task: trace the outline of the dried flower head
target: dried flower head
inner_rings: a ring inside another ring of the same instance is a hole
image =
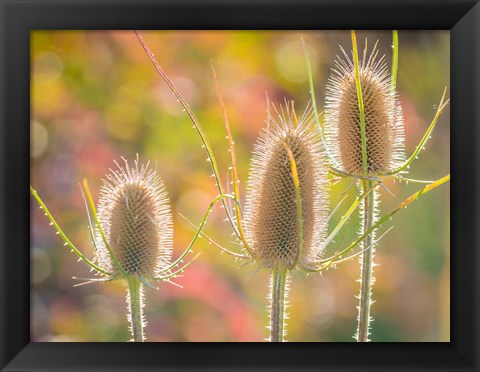
[[[114,255],[123,269],[128,274],[151,278],[168,266],[171,260],[173,237],[173,224],[167,194],[163,183],[155,171],[148,168],[148,164],[139,166],[138,157],[133,167],[129,167],[128,162],[124,159],[125,165],[124,169],[116,163],[118,168],[107,175],[100,192],[100,198],[98,208],[98,215],[100,223],[105,233],[106,239]],[[115,264],[99,232],[97,232],[97,247],[96,258],[99,264],[107,270],[116,272]]]
[[[247,188],[245,215],[246,239],[254,254],[262,266],[270,268],[277,262],[281,262],[289,269],[293,269],[297,261],[308,267],[316,266],[321,254],[321,244],[325,237],[326,225],[327,195],[325,189],[325,170],[323,164],[323,155],[316,132],[312,126],[314,116],[311,109],[307,109],[299,121],[296,117],[292,107],[288,105],[277,114],[277,119],[272,118],[272,125],[262,131],[254,149]],[[301,254],[299,250],[299,225],[297,215],[297,207],[296,190],[292,174],[291,164],[285,144],[290,148],[297,167],[301,199],[303,228],[303,242]]]
[[[392,88],[391,79],[384,58],[377,59],[378,51],[376,45],[367,60],[366,47],[359,65],[359,72],[365,115],[365,131],[367,164],[368,174],[381,174],[394,170],[405,161],[404,138],[404,128],[402,111],[396,93]],[[362,149],[360,112],[358,103],[354,63],[342,48],[345,59],[337,56],[335,67],[327,85],[325,119],[325,136],[328,142],[333,148],[333,156],[343,171],[352,174],[363,174]]]

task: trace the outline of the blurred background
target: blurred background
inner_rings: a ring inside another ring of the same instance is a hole
[[[155,70],[133,32],[123,31],[34,31],[31,36],[31,182],[68,236],[89,258],[94,256],[79,184],[86,177],[96,201],[103,177],[122,156],[132,161],[138,152],[141,161],[157,162],[158,172],[168,191],[174,218],[174,256],[178,256],[193,238],[194,230],[179,216],[179,212],[198,225],[210,201],[217,195],[206,155],[188,117]],[[267,32],[263,31],[143,31],[147,44],[197,116],[213,146],[225,185],[229,163],[228,142],[210,68],[211,60],[216,68],[236,146],[243,200],[251,152],[260,130],[266,125],[266,91],[274,104],[280,104],[284,97],[295,100],[297,112],[302,112],[310,97],[301,37],[305,39],[312,62],[318,107],[323,108],[326,83],[340,46],[351,50],[350,31]],[[395,226],[380,242],[376,256],[372,336],[372,341],[450,341],[450,273],[449,266],[450,214],[449,183],[425,195],[395,217],[379,231]],[[190,266],[183,277],[174,280],[184,288],[160,282],[158,291],[146,289],[147,341],[262,341],[268,337],[267,322],[269,271],[241,265],[202,238],[193,249],[204,253]],[[72,276],[91,277],[93,273],[66,247],[32,198],[31,210],[31,341],[126,341],[131,338],[126,317],[125,288],[120,282],[76,286]],[[359,264],[356,258],[318,276],[295,272],[290,281],[288,341],[352,342],[356,327]],[[407,155],[415,149],[433,117],[445,86],[449,87],[449,33],[445,31],[400,31],[398,88],[405,117]],[[425,149],[410,168],[409,178],[436,180],[450,172],[449,111],[447,107]],[[222,209],[216,207],[210,216],[205,232],[225,247],[238,251]],[[380,212],[389,211],[422,186],[417,184],[384,181],[394,197],[382,190]],[[391,62],[391,32],[357,32],[360,51],[367,36],[370,47],[378,39],[380,54]],[[356,239],[359,219],[353,219],[345,233],[328,249],[326,255]],[[330,207],[335,207],[351,181],[345,180],[331,186]],[[350,196],[332,221],[331,229],[356,194],[352,187]]]

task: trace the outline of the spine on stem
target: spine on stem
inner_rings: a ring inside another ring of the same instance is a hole
[[[138,278],[134,276],[129,276],[127,280],[128,287],[127,296],[127,300],[128,308],[129,312],[128,317],[130,324],[131,332],[133,336],[132,342],[144,342],[145,338],[143,329],[145,325],[144,317],[143,312],[144,303],[143,298],[143,288],[142,284]]]
[[[272,271],[270,290],[271,290],[270,297],[271,302],[270,313],[270,342],[284,342],[284,338],[286,335],[286,330],[285,326],[287,301],[286,296],[288,288],[288,275],[286,267],[281,262],[277,262]]]
[[[367,39],[361,60],[358,52],[356,34],[352,30],[352,52],[350,57],[342,48],[343,58],[338,57],[334,71],[329,80],[326,97],[325,130],[327,142],[333,144],[333,153],[342,171],[353,176],[360,175],[363,179],[360,183],[360,189],[364,192],[375,185],[367,178],[374,179],[393,171],[403,164],[405,156],[403,115],[395,89],[398,52],[398,40],[394,38],[394,50],[393,77],[389,73],[384,57],[377,58],[378,54],[377,44],[375,44],[371,53],[367,54]],[[360,342],[368,341],[370,321],[371,292],[374,281],[373,275],[375,240],[375,230],[372,230],[363,241],[363,252],[360,260],[361,266],[358,324],[356,339]],[[376,221],[377,193],[374,189],[362,202],[361,227],[361,236],[372,229]]]
[[[321,150],[317,133],[313,125],[315,119],[312,108],[308,108],[300,118],[296,116],[292,101],[278,110],[274,107],[277,115],[271,118],[271,125],[261,134],[254,150],[247,188],[244,224],[247,242],[251,248],[254,257],[261,267],[268,269],[272,275],[270,293],[270,342],[285,342],[285,306],[287,294],[286,288],[288,272],[303,267],[316,267],[321,258],[322,250],[322,243],[325,239],[327,224],[327,204],[325,171],[323,162],[324,156]]]
[[[127,289],[128,317],[134,342],[140,342],[144,341],[143,329],[145,324],[143,314],[143,283],[158,276],[170,266],[172,253],[173,226],[171,212],[167,195],[163,182],[158,176],[155,170],[149,169],[149,164],[139,164],[138,156],[133,166],[129,166],[128,162],[124,158],[125,166],[121,167],[117,162],[117,169],[107,175],[100,192],[100,197],[98,205],[98,223],[96,242],[96,259],[100,266],[113,272],[126,281]]]
[[[360,288],[358,312],[358,325],[356,339],[359,342],[369,342],[370,323],[371,319],[370,310],[372,303],[372,287],[375,281],[373,274],[375,247],[375,229],[364,239],[362,250],[364,251],[360,258],[361,273],[360,280]],[[361,221],[362,221],[360,234],[362,235],[371,229],[376,224],[377,190],[372,190],[363,201],[361,211]],[[362,181],[362,193],[372,187],[372,181]]]

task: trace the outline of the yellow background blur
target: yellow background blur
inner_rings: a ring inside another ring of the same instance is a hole
[[[34,31],[31,36],[31,182],[71,240],[90,258],[93,254],[79,183],[86,176],[96,201],[103,177],[121,157],[133,160],[138,152],[141,160],[155,162],[168,191],[174,216],[174,255],[178,257],[195,233],[177,214],[181,213],[198,224],[211,200],[217,195],[205,153],[188,117],[154,69],[133,32],[125,31]],[[318,107],[323,108],[326,83],[340,46],[351,50],[350,32],[346,31],[270,32],[260,31],[158,31],[142,32],[152,52],[186,99],[202,124],[217,156],[224,183],[229,165],[228,144],[210,67],[211,60],[217,71],[236,145],[243,199],[252,147],[266,119],[266,91],[274,104],[280,104],[286,98],[295,100],[297,112],[301,112],[310,98],[301,38],[305,38],[313,65]],[[449,184],[424,196],[394,217],[386,227],[395,226],[380,242],[376,257],[373,315],[372,341],[450,341],[449,255],[450,245]],[[183,288],[160,282],[158,291],[146,289],[147,341],[262,341],[267,338],[268,272],[237,263],[201,238],[194,250],[204,252],[177,281]],[[93,284],[74,288],[72,276],[89,277],[94,274],[69,251],[32,199],[31,210],[31,335],[33,341],[126,341],[130,339],[126,314],[125,289],[121,283]],[[359,268],[358,259],[353,260],[321,275],[293,274],[290,283],[288,341],[331,341],[352,342],[356,326]],[[405,117],[407,156],[414,150],[433,117],[444,87],[449,85],[449,32],[400,31],[398,88]],[[410,168],[409,177],[435,180],[449,172],[449,111],[448,107],[440,120],[426,149]],[[231,229],[224,219],[223,211],[217,207],[210,216],[206,232],[229,249],[239,251],[239,247],[231,243]],[[387,180],[386,184],[396,197],[381,191],[381,212],[389,211],[422,185],[400,184]],[[362,32],[357,33],[360,51],[367,36],[370,48],[378,38],[380,55],[385,54],[388,65],[391,60],[391,32]],[[353,219],[349,227],[328,250],[327,254],[352,241],[358,230],[357,219]],[[351,182],[346,180],[332,187],[330,198],[332,209]],[[331,224],[343,213],[340,209]],[[351,196],[344,207],[353,201]]]

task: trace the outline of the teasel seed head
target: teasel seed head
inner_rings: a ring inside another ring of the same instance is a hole
[[[367,170],[367,174],[382,174],[393,170],[402,164],[405,158],[404,139],[404,127],[402,111],[397,94],[392,87],[391,80],[384,57],[377,59],[378,52],[376,43],[369,57],[364,49],[363,60],[359,61],[359,72],[365,115]],[[352,174],[363,174],[360,114],[357,95],[354,62],[342,49],[345,59],[337,56],[334,69],[328,83],[326,93],[325,124],[324,128],[326,140],[329,146],[333,146],[332,152],[339,166],[344,172]]]
[[[271,268],[278,262],[282,262],[290,271],[298,260],[303,266],[313,267],[321,257],[321,244],[325,237],[327,222],[326,213],[327,209],[326,176],[324,165],[324,157],[317,133],[312,125],[315,119],[313,112],[309,107],[297,123],[292,101],[291,106],[287,104],[271,121],[271,125],[262,131],[254,148],[250,169],[245,206],[245,227],[247,241],[255,256],[262,266]],[[297,215],[297,201],[290,160],[284,142],[291,150],[296,163],[301,197],[303,229],[303,243],[301,257],[299,257],[299,227]]]
[[[139,165],[138,155],[132,168],[124,158],[125,164],[123,168],[116,162],[117,168],[107,175],[101,188],[98,206],[98,217],[105,234],[107,242],[122,268],[128,274],[150,278],[155,277],[158,272],[169,265],[171,260],[173,239],[173,226],[171,212],[167,195],[164,185],[155,170],[149,169],[149,164]],[[119,272],[98,230],[96,239],[97,247],[96,258],[99,264],[107,270],[114,272]]]

